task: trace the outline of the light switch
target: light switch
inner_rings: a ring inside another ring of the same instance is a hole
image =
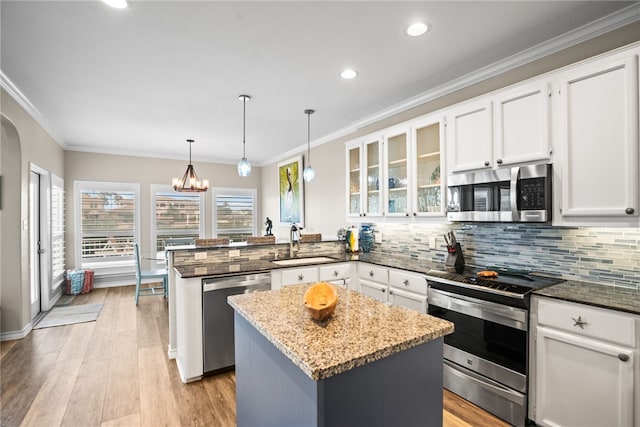
[[[429,238],[429,246],[431,249],[435,249],[436,247],[436,237],[434,236],[430,237]]]

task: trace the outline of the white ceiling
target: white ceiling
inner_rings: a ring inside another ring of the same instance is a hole
[[[303,110],[311,107],[317,111],[311,117],[311,143],[341,134],[374,116],[384,115],[390,108],[456,79],[562,35],[629,6],[638,20],[638,2],[598,1],[524,1],[484,2],[418,1],[290,2],[150,1],[133,0],[127,10],[111,9],[97,0],[71,1],[1,1],[1,67],[3,84],[24,97],[40,115],[40,120],[66,149],[184,159],[188,158],[187,138],[194,138],[193,160],[237,162],[242,155],[242,104],[237,95],[248,94],[254,98],[246,103],[246,155],[255,166],[307,145],[307,120]],[[424,20],[433,27],[424,37],[410,38],[403,31],[413,20]],[[343,81],[338,73],[348,66],[360,71],[358,79]]]

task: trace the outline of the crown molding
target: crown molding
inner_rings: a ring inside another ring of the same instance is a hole
[[[40,112],[9,78],[0,69],[0,86],[36,121],[49,135],[58,145],[64,149],[68,149],[68,147],[60,137],[55,132],[52,127]]]

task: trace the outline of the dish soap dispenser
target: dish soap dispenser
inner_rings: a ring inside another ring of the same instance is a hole
[[[349,230],[348,238],[349,248],[352,253],[355,253],[359,251],[359,234],[355,226],[351,226]]]

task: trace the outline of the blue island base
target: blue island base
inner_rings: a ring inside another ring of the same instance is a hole
[[[237,398],[237,426],[242,427],[338,427],[441,426],[443,414],[443,337],[316,382],[307,375],[241,316],[235,313],[236,394]]]

